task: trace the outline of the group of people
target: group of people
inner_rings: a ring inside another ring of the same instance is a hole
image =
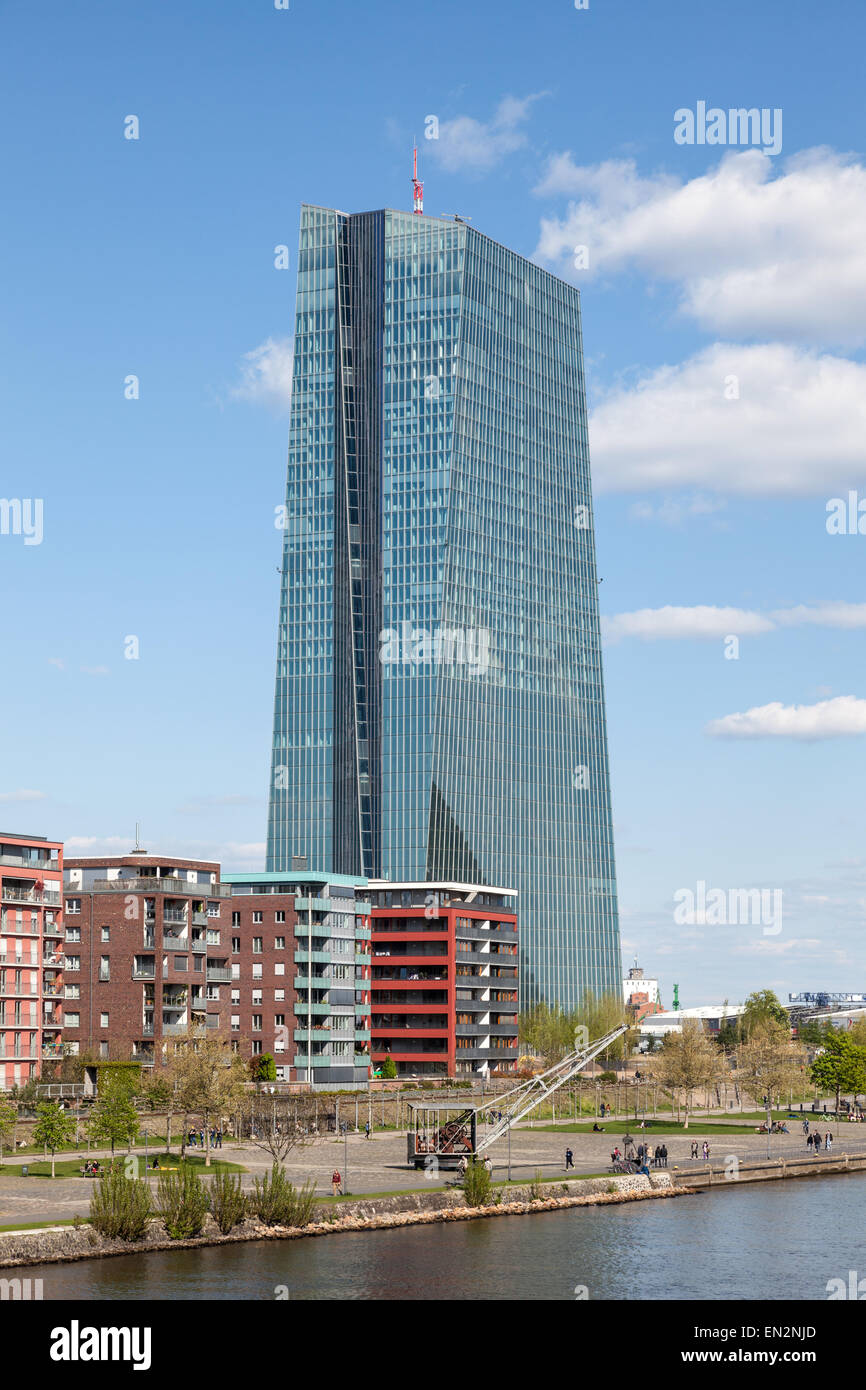
[[[823,1140],[823,1145],[824,1151],[830,1151],[832,1146],[833,1137],[829,1130],[822,1136],[819,1131],[807,1133],[806,1138],[807,1148],[812,1150],[816,1154],[821,1151]]]
[[[194,1148],[198,1143],[203,1150],[205,1147],[205,1133],[204,1129],[199,1130],[198,1134],[194,1129],[190,1129],[187,1136],[187,1141],[190,1146]],[[209,1142],[211,1148],[221,1148],[223,1135],[221,1128],[211,1128],[209,1132]]]
[[[700,1147],[700,1154],[704,1162],[708,1162],[710,1154],[710,1147],[706,1139]],[[697,1140],[693,1140],[691,1144],[690,1156],[694,1160],[699,1159],[699,1146]]]
[[[624,1154],[617,1145],[610,1155],[613,1166],[623,1161],[628,1162],[632,1161],[636,1162],[640,1171],[647,1171],[651,1167],[659,1167],[666,1168],[668,1163],[668,1151],[665,1143],[654,1146],[642,1142],[635,1146],[631,1136],[627,1135],[623,1138]]]

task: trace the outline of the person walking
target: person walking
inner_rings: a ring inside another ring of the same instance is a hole
[[[368,1141],[371,1136],[371,1128],[369,1118],[365,1125],[365,1137]]]
[[[668,1152],[667,1147],[665,1142],[662,1146],[663,1162],[663,1167],[667,1169],[668,1161]]]
[[[708,1162],[710,1152],[708,1142],[704,1140],[702,1148],[704,1162]]]
[[[570,1147],[565,1150],[565,1167],[566,1171],[574,1168],[573,1156],[573,1152]]]
[[[825,1137],[825,1151],[830,1151],[832,1145],[833,1139],[832,1134],[828,1131]]]
[[[341,1175],[338,1169],[335,1168],[332,1174],[332,1194],[335,1198],[338,1195],[342,1195],[342,1182]]]
[[[808,1119],[803,1121],[803,1127],[802,1125],[804,1135],[809,1135],[809,1123]]]
[[[822,1140],[821,1132],[816,1130],[813,1135],[813,1140],[814,1152],[816,1153],[820,1151]]]
[[[698,1159],[698,1142],[694,1140],[691,1145],[691,1157],[694,1161]]]
[[[813,1147],[814,1141],[814,1136],[807,1131],[807,1135],[806,1140],[807,1149],[811,1151]]]
[[[646,1156],[647,1162],[650,1167],[654,1166],[656,1162],[656,1155],[655,1155],[651,1144],[647,1144],[646,1149]]]

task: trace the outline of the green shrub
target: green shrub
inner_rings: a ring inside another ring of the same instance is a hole
[[[535,1176],[529,1187],[529,1201],[544,1200],[546,1195],[541,1180],[542,1176],[540,1170],[536,1170]]]
[[[267,1225],[299,1227],[309,1224],[312,1218],[315,1201],[315,1184],[311,1182],[297,1190],[288,1179],[285,1169],[275,1162],[269,1175],[265,1174],[262,1179],[254,1179],[252,1195],[249,1200],[249,1208]]]
[[[158,1210],[164,1222],[167,1233],[171,1239],[186,1239],[198,1235],[203,1227],[209,1204],[208,1196],[204,1186],[192,1168],[184,1168],[177,1172],[165,1173],[160,1177],[158,1185]]]
[[[107,1238],[118,1238],[128,1241],[140,1240],[145,1234],[152,1211],[151,1195],[146,1182],[126,1178],[121,1170],[113,1170],[102,1177],[91,1195],[90,1210],[90,1223],[93,1228]]]
[[[217,1172],[211,1183],[209,1198],[210,1210],[221,1233],[225,1235],[230,1233],[232,1229],[243,1221],[247,1211],[247,1202],[242,1190],[240,1176],[233,1176],[227,1173]]]
[[[473,1161],[468,1166],[462,1181],[462,1186],[468,1205],[475,1207],[486,1205],[490,1197],[491,1191],[491,1176],[483,1162]]]

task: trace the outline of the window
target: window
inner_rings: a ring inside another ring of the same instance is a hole
[[[80,942],[81,938],[81,932],[80,927],[77,926],[73,927],[67,926],[65,930],[65,940],[68,942]]]
[[[240,990],[232,989],[231,994],[231,1005],[240,1005]]]
[[[254,1014],[252,1017],[252,1031],[257,1032],[262,1032],[262,1015],[258,1014]]]
[[[235,1014],[231,1015],[231,1031],[236,1032],[240,1031],[240,1016]]]
[[[253,1007],[257,1006],[261,1006],[263,1001],[262,996],[262,990],[252,990],[252,1003]]]
[[[206,943],[209,945],[220,945],[220,933],[219,929],[208,928],[206,935]]]
[[[285,989],[275,989],[274,996],[276,1002],[283,1002],[285,998]]]
[[[252,940],[252,950],[254,954],[261,954],[262,952],[263,937],[254,937]]]
[[[101,1041],[99,1045],[100,1055],[101,1058],[109,1058],[109,1043],[106,1041]]]
[[[281,976],[285,976],[285,964],[282,962],[277,962],[274,966],[274,971],[275,975]]]
[[[241,938],[232,936],[232,954],[240,954],[241,946]]]
[[[98,978],[102,982],[110,981],[110,957],[103,954],[100,958],[100,962]]]
[[[275,1027],[285,1027],[285,1014],[275,1014],[274,1021]]]
[[[74,973],[80,971],[80,956],[70,955],[66,955],[64,969],[66,973]]]
[[[238,911],[233,911],[231,921],[232,927],[239,927],[241,924],[241,913]]]
[[[252,967],[252,979],[262,979],[263,975],[263,967],[261,963],[254,963]]]
[[[262,1042],[259,1040],[252,1042],[252,1054],[257,1056],[262,1054]]]
[[[65,911],[67,915],[75,915],[80,914],[81,908],[81,898],[67,898],[65,904]]]
[[[109,1028],[109,1012],[104,1011],[100,1013],[100,1028]]]
[[[285,923],[285,911],[281,910],[275,912],[275,923]]]
[[[254,911],[252,915],[252,920],[253,924],[261,924],[263,921],[263,911]]]
[[[178,972],[186,972],[188,969],[188,959],[185,955],[181,956],[176,955],[174,958],[174,969]]]
[[[274,938],[274,950],[285,950],[285,936],[279,936]]]
[[[78,1028],[80,1025],[80,1014],[77,1012],[73,1012],[65,1011],[63,1021],[64,1028]]]
[[[220,906],[219,902],[209,901],[207,907],[207,916],[210,918],[215,918],[220,916]]]
[[[66,984],[64,987],[64,999],[80,999],[80,987],[76,984]]]
[[[236,980],[240,979],[240,964],[231,964],[231,974],[232,980]]]
[[[101,934],[100,938],[102,942],[110,942],[110,928],[107,926],[102,926],[100,930]]]
[[[79,1055],[79,1044],[78,1040],[64,1040],[64,1049],[68,1055]]]

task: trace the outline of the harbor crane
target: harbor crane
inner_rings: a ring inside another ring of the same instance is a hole
[[[626,1032],[629,1025],[622,1024],[595,1041],[577,1049],[543,1072],[512,1088],[496,1099],[496,1111],[501,1117],[478,1139],[478,1119],[493,1106],[481,1105],[461,1109],[455,1105],[411,1104],[412,1122],[407,1138],[407,1158],[410,1165],[424,1168],[434,1156],[440,1167],[456,1167],[462,1158],[478,1158],[542,1102],[547,1099]]]

